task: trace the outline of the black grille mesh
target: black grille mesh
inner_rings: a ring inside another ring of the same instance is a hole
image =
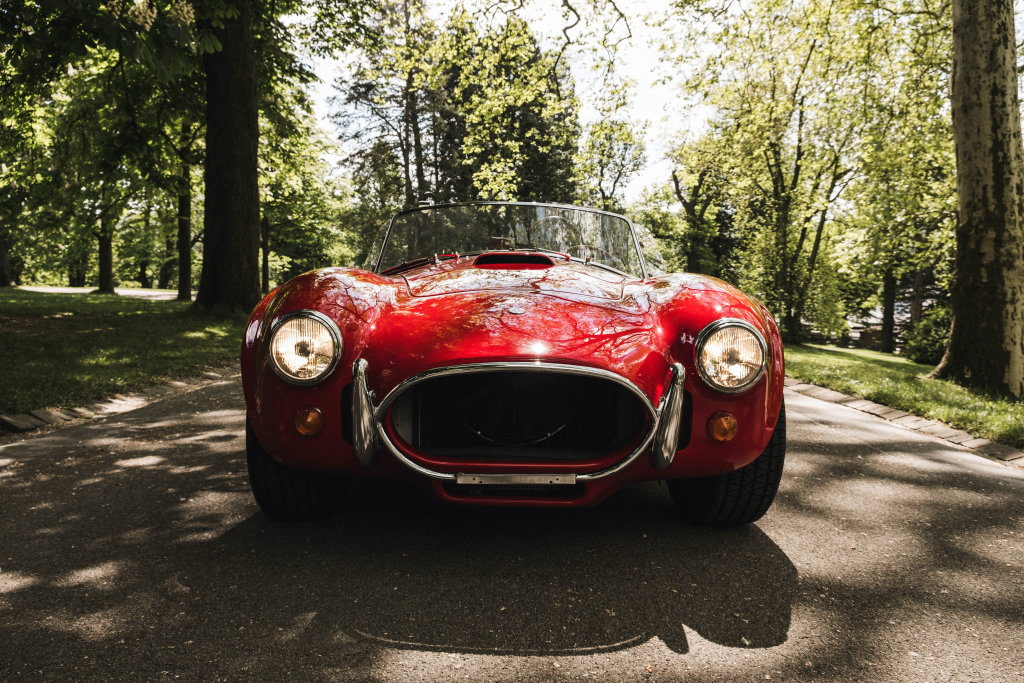
[[[647,423],[646,412],[640,399],[625,387],[604,378],[565,373],[497,370],[489,372],[439,376],[418,384],[397,399],[391,412],[394,429],[404,441],[433,457],[509,461],[592,460],[634,444],[641,438]]]

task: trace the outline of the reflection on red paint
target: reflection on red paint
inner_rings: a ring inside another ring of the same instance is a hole
[[[760,303],[718,279],[681,273],[639,281],[591,266],[558,260],[539,270],[477,268],[470,258],[463,257],[385,277],[357,269],[329,268],[304,274],[268,294],[253,311],[243,342],[241,365],[248,411],[259,440],[276,459],[296,467],[361,476],[417,476],[383,451],[376,468],[361,467],[341,435],[341,390],[351,382],[351,365],[357,357],[368,360],[368,379],[378,402],[401,382],[425,370],[450,365],[490,361],[543,361],[585,365],[609,370],[631,381],[657,406],[671,363],[682,363],[687,373],[685,388],[693,398],[692,438],[665,472],[656,472],[642,456],[617,475],[588,484],[588,494],[571,505],[597,501],[628,482],[678,477],[712,475],[747,465],[764,449],[781,406],[784,371],[782,347],[775,321]],[[299,387],[285,383],[267,368],[265,346],[267,330],[283,315],[299,309],[318,310],[335,320],[344,337],[344,355],[332,376],[315,386]],[[723,317],[741,318],[762,331],[769,347],[769,369],[753,389],[736,396],[721,395],[703,384],[694,366],[694,338],[706,324]],[[326,416],[324,431],[313,440],[300,436],[292,425],[296,412],[306,405],[317,405]],[[744,427],[728,445],[714,441],[703,426],[718,412],[729,412]],[[515,471],[528,465],[510,463],[506,470]],[[469,471],[486,463],[464,462]]]

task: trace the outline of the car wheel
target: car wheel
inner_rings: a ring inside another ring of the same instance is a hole
[[[343,503],[344,479],[338,476],[309,472],[284,466],[273,459],[258,440],[248,418],[246,422],[246,450],[249,480],[252,491],[258,505],[268,516],[285,521],[313,520],[330,518],[339,512]]]
[[[679,516],[689,523],[711,526],[735,526],[751,523],[761,518],[771,506],[777,493],[783,468],[786,446],[786,431],[785,408],[783,403],[772,436],[765,450],[750,464],[732,472],[709,477],[669,480],[667,486]]]

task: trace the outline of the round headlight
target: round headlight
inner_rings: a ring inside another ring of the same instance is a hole
[[[745,390],[754,384],[765,369],[766,346],[760,333],[750,324],[740,320],[722,319],[709,324],[698,336],[696,346],[696,364],[701,377],[716,390],[725,393],[735,393]]]
[[[299,311],[282,320],[271,334],[269,349],[270,360],[275,370],[282,378],[295,383],[314,383],[328,377],[342,355],[342,341],[336,326],[328,317],[314,311]]]

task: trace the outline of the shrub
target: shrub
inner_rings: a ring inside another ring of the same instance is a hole
[[[914,362],[923,364],[936,365],[941,361],[948,342],[952,318],[951,311],[947,308],[934,308],[926,314],[923,318],[907,335],[907,342],[904,348],[904,355]]]

